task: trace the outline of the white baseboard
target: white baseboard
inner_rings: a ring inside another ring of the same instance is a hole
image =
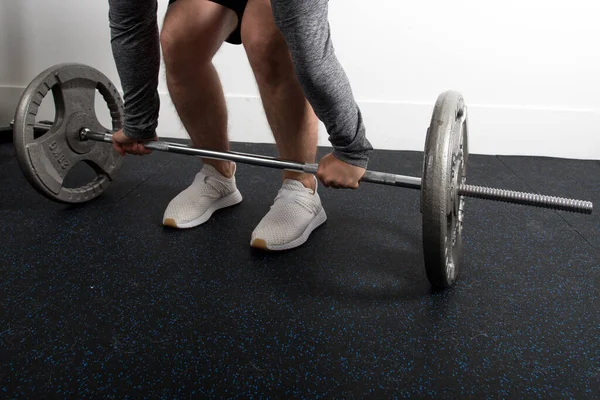
[[[472,154],[530,155],[579,159],[600,159],[600,112],[596,110],[510,106],[469,105],[469,147]],[[430,122],[433,104],[359,101],[367,129],[367,136],[375,148],[380,149],[422,151],[427,128]],[[231,141],[261,143],[272,143],[273,139],[259,97],[227,96],[229,115],[229,135]],[[163,95],[160,128],[161,136],[187,139],[187,134],[182,128],[168,95]],[[319,145],[330,146],[324,126],[320,124]]]
[[[593,109],[581,109],[514,106],[493,106],[468,104],[470,125],[469,146],[471,154],[529,155],[579,159],[600,159],[600,111]],[[359,101],[367,129],[368,138],[376,149],[422,151],[427,127],[430,121],[434,98],[431,103]],[[229,137],[232,142],[273,143],[273,138],[267,123],[260,97],[228,95],[227,100],[229,115]],[[162,138],[188,138],[179,120],[168,94],[161,94],[161,107],[159,134]],[[0,87],[0,124],[5,125],[12,119],[22,88]],[[318,145],[329,146],[325,129],[321,123]],[[107,114],[101,107],[98,111],[101,119]]]
[[[24,89],[19,87],[0,86],[0,126],[8,126],[10,122],[14,117],[14,116],[19,99]]]

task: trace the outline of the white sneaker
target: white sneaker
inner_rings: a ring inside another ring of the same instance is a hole
[[[212,215],[217,210],[235,205],[242,201],[242,196],[236,186],[235,175],[235,170],[232,178],[227,178],[222,175],[211,165],[204,164],[203,168],[195,177],[193,183],[174,198],[169,204],[164,214],[163,221],[164,226],[183,229],[196,227],[206,222]]]
[[[318,227],[326,221],[327,217],[318,194],[314,191],[305,187],[299,180],[285,179],[282,187],[279,191],[270,210],[260,222],[253,232],[251,238],[251,247],[276,251],[287,250],[304,244],[314,229]]]

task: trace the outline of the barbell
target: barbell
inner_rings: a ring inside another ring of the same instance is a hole
[[[65,63],[52,66],[36,76],[27,87],[20,98],[13,123],[13,140],[18,163],[29,183],[41,194],[54,201],[64,203],[81,203],[91,201],[106,191],[122,164],[122,157],[112,148],[111,133],[123,128],[123,102],[118,90],[106,76],[93,67],[76,63]],[[360,181],[420,190],[420,211],[422,215],[422,239],[425,269],[430,284],[436,288],[449,288],[456,282],[462,258],[462,236],[466,197],[470,197],[586,214],[592,214],[593,203],[586,201],[470,185],[466,183],[468,153],[468,120],[467,107],[462,95],[455,91],[445,91],[437,99],[426,135],[421,178],[368,170]],[[319,164],[300,163],[276,158],[230,151],[220,152],[161,141],[145,143],[147,149],[237,162],[271,168],[315,174]],[[95,170],[95,176],[80,187],[66,188],[63,183],[70,170],[80,162],[85,162]],[[43,99],[50,90],[54,95],[55,117],[53,122],[36,124],[36,117]],[[109,130],[99,122],[95,110],[96,89],[102,96],[110,112],[112,126]]]

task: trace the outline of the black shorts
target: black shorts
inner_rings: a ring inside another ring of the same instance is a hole
[[[242,19],[248,0],[208,0],[221,5],[232,10],[237,14],[238,18],[238,23],[235,29],[226,40],[229,43],[238,45],[242,43],[241,36],[241,27]],[[169,0],[169,5],[175,2],[177,0]]]

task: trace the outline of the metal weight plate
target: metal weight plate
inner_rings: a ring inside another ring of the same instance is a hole
[[[464,206],[464,198],[458,195],[459,185],[466,182],[466,168],[468,156],[468,130],[467,109],[461,94],[453,91],[446,91],[439,96],[435,105],[425,144],[423,166],[421,197],[422,226],[424,261],[427,276],[431,285],[436,288],[447,288],[452,286],[457,278],[462,258],[462,237]]]
[[[13,141],[18,162],[25,176],[35,189],[48,198],[61,203],[82,203],[96,198],[107,189],[121,165],[123,159],[109,144],[92,141],[81,141],[78,134],[82,128],[88,128],[93,131],[107,132],[119,130],[122,126],[123,103],[118,91],[108,78],[96,69],[82,64],[66,63],[53,66],[45,70],[32,80],[22,95],[15,114],[13,130]],[[52,91],[55,108],[55,118],[49,130],[41,135],[35,125],[39,107],[49,91]],[[88,181],[77,187],[64,187],[65,178],[75,165],[82,161],[91,166],[95,174]],[[99,122],[95,110],[95,102],[96,90],[101,94],[110,112],[112,126],[108,129]]]

